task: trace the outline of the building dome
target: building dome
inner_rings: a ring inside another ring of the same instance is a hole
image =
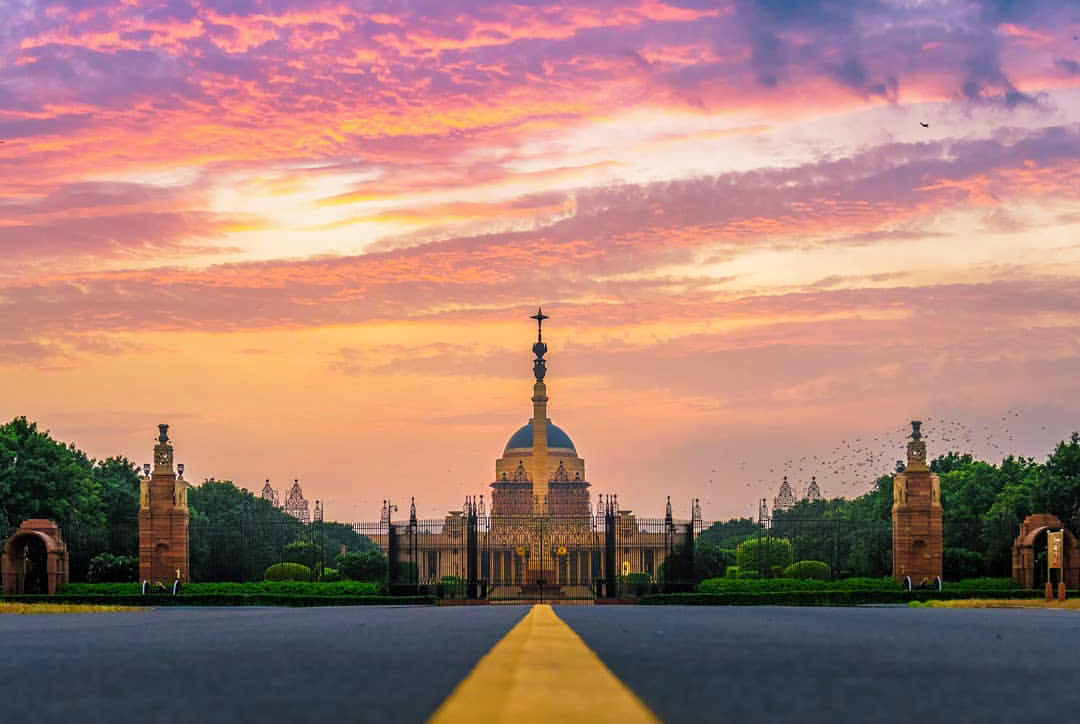
[[[569,436],[561,429],[548,420],[547,425],[547,445],[549,449],[555,448],[569,451],[576,457],[576,450]],[[506,456],[512,449],[527,449],[531,452],[533,444],[533,434],[532,421],[516,431],[507,443],[504,453]]]

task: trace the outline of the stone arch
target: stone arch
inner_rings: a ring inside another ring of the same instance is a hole
[[[68,581],[68,552],[56,522],[44,519],[28,519],[5,541],[0,559],[0,577],[2,581],[2,589],[5,594],[40,593],[55,594],[58,587]]]
[[[1037,563],[1039,550],[1046,550],[1046,532],[1064,530],[1063,567],[1062,571],[1067,588],[1072,589],[1080,588],[1080,543],[1072,532],[1065,528],[1058,517],[1050,514],[1034,514],[1028,516],[1021,525],[1019,534],[1014,541],[1012,555],[1012,576],[1015,583],[1025,588],[1033,588],[1045,580],[1045,571],[1040,572]]]

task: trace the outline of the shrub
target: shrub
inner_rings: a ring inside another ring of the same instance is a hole
[[[784,578],[803,579],[811,579],[825,581],[831,579],[831,571],[829,566],[826,562],[811,560],[803,560],[795,563],[785,568],[782,574]]]
[[[318,564],[320,552],[318,546],[312,543],[304,541],[295,541],[284,546],[282,552],[282,558],[284,561],[297,563],[313,568]]]
[[[738,578],[740,567],[736,565],[728,565],[725,571],[725,577],[732,579]]]
[[[338,569],[342,578],[357,581],[385,581],[387,573],[387,560],[385,555],[376,551],[355,553],[346,553],[337,557]]]
[[[342,580],[339,572],[337,569],[327,567],[323,569],[320,581],[325,583],[330,582],[337,582]]]
[[[740,569],[752,569],[770,571],[775,567],[785,568],[793,562],[793,549],[790,540],[782,538],[771,538],[753,538],[745,541],[736,548],[736,562]]]
[[[711,578],[725,575],[726,568],[734,563],[734,549],[724,549],[708,543],[699,543],[694,550],[694,573],[699,578]]]
[[[761,577],[759,570],[744,568],[740,567],[737,577],[739,579],[760,579]]]
[[[100,553],[92,558],[89,564],[87,576],[88,581],[92,583],[123,583],[136,581],[138,576],[138,558],[131,556],[119,556],[108,553]]]
[[[311,569],[307,566],[301,564],[290,562],[284,562],[269,566],[264,573],[264,580],[269,581],[285,581],[310,582],[312,573]]]
[[[650,575],[643,573],[633,573],[620,578],[622,585],[621,587],[624,594],[632,596],[639,596],[650,592],[652,586]]]

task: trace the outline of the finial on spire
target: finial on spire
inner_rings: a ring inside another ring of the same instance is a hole
[[[543,358],[547,351],[547,346],[542,339],[542,322],[550,317],[542,312],[542,307],[538,307],[537,313],[529,318],[535,319],[538,324],[538,338],[532,349],[537,358],[534,361],[534,374],[538,382],[542,382],[546,373],[546,363]]]
[[[538,321],[538,341],[542,341],[542,324],[543,320],[551,318],[542,312],[542,306],[538,306],[538,313],[529,317]]]
[[[921,431],[921,427],[922,421],[916,420],[911,420],[912,429],[912,433],[910,437],[914,440],[918,440],[922,438]]]

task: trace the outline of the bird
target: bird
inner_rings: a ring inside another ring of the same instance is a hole
[[[928,128],[929,126],[929,124],[925,122],[920,122],[920,125],[924,128]]]

